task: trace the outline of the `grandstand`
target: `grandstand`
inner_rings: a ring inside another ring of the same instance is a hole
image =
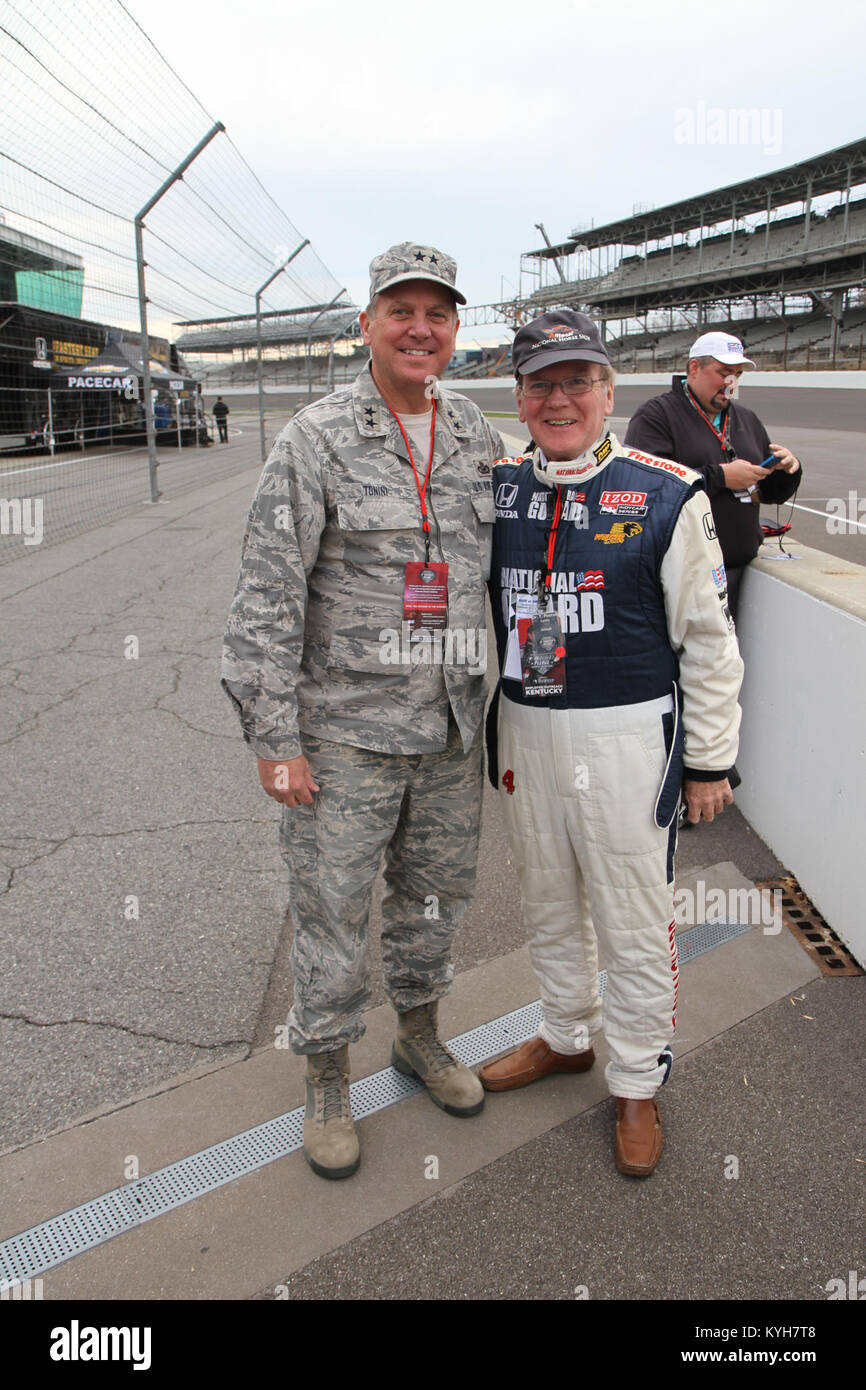
[[[760,366],[863,366],[866,304],[866,140],[860,140],[802,162],[660,208],[637,210],[629,217],[599,226],[575,228],[567,239],[526,252],[521,259],[521,290],[528,276],[530,289],[508,304],[477,306],[463,316],[466,323],[492,322],[495,316],[516,325],[553,306],[582,309],[601,323],[611,355],[620,366],[663,367],[681,358],[696,334],[710,327],[728,327],[742,338]]]
[[[354,376],[367,355],[360,342],[359,309],[348,301],[335,304],[312,304],[292,309],[271,311],[261,314],[261,337],[264,378],[270,383],[295,384],[306,377],[308,349],[314,360],[319,358],[317,381],[327,369],[330,381]],[[185,321],[177,324],[183,331],[176,343],[209,391],[218,386],[239,386],[256,383],[258,352],[258,329],[255,315],[241,315],[216,319]]]

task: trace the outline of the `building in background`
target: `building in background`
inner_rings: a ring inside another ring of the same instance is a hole
[[[0,301],[22,304],[51,312],[77,317],[81,315],[84,280],[84,262],[80,257],[11,227],[0,216]]]
[[[79,258],[4,225],[0,225],[0,451],[47,450],[73,445],[82,449],[96,443],[141,444],[145,437],[143,398],[143,352],[140,332],[80,319],[85,264]],[[149,335],[150,372],[162,444],[194,443],[200,412],[200,390],[176,350],[167,340]],[[207,440],[200,429],[199,443]]]

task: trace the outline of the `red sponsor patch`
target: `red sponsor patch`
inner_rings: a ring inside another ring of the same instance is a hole
[[[634,491],[606,491],[601,494],[600,503],[602,507],[608,506],[615,507],[622,505],[630,505],[641,506],[646,503],[646,493]]]

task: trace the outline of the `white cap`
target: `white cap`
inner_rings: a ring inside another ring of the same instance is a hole
[[[755,366],[754,362],[745,356],[743,344],[739,339],[722,332],[710,332],[702,335],[694,343],[689,352],[689,359],[697,357],[709,356],[726,365],[742,365]]]

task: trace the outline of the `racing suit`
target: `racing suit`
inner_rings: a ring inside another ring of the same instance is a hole
[[[724,779],[736,756],[742,665],[727,608],[724,570],[702,478],[679,464],[625,448],[608,431],[573,464],[549,466],[542,453],[498,462],[493,471],[497,514],[490,588],[502,678],[498,717],[498,760],[491,758],[520,884],[532,962],[540,984],[543,1020],[538,1033],[556,1053],[583,1051],[603,1024],[598,974],[598,941],[608,970],[603,1023],[611,1055],[605,1074],[612,1095],[649,1099],[668,1076],[678,981],[673,902],[673,859],[682,778]],[[545,572],[557,488],[548,481],[555,466],[563,499],[551,555],[549,588],[561,627],[565,692],[542,697],[523,694],[517,596],[534,594]]]

